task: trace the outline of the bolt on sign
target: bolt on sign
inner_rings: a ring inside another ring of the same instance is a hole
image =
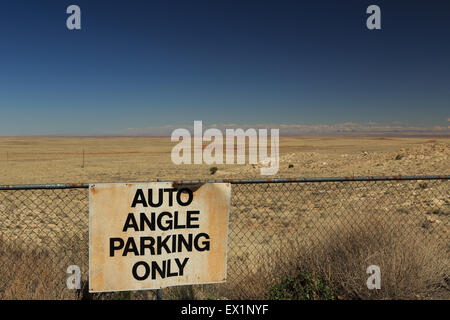
[[[90,194],[89,223],[90,236],[89,245],[89,292],[154,289],[178,285],[217,283],[226,281],[226,269],[228,218],[230,205],[231,184],[226,183],[209,183],[195,186],[175,185],[170,182],[149,183],[93,184],[89,187]]]

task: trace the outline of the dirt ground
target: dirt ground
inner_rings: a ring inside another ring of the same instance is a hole
[[[85,182],[133,182],[154,180],[158,178],[166,180],[218,178],[263,178],[258,165],[213,165],[218,167],[218,171],[212,176],[209,170],[212,165],[176,165],[172,163],[170,153],[174,145],[169,138],[136,138],[0,138],[0,184],[64,183]],[[398,175],[449,174],[450,138],[375,137],[280,137],[280,168],[275,177],[312,177],[366,175]]]

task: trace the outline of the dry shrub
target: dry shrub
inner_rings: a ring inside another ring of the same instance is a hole
[[[266,299],[269,288],[286,278],[297,275],[299,271],[309,273],[314,277],[325,276],[339,299],[450,299],[450,291],[448,286],[450,265],[448,244],[442,239],[426,233],[421,227],[403,224],[403,229],[395,228],[402,225],[399,217],[382,215],[372,215],[368,217],[352,220],[350,216],[341,221],[335,221],[334,225],[324,226],[320,237],[306,246],[304,241],[293,241],[283,249],[261,259],[258,272],[250,272],[253,263],[249,263],[246,273],[244,264],[240,266],[242,277],[237,281],[226,284],[222,294],[230,299]],[[381,289],[368,290],[366,283],[369,276],[366,271],[370,265],[378,265],[381,271]],[[359,223],[349,223],[355,220]]]
[[[78,244],[72,244],[70,248],[65,250],[61,248],[59,253],[55,253],[51,249],[33,248],[28,248],[15,244],[5,242],[0,239],[0,299],[17,299],[22,300],[35,299],[39,300],[58,299],[80,299],[78,290],[69,290],[66,285],[66,281],[69,276],[66,272],[68,266],[74,264],[84,266],[79,257],[83,257],[83,252]]]
[[[163,299],[176,300],[213,300],[222,299],[218,291],[218,285],[210,285],[206,284],[204,285],[179,286],[170,287],[163,289]]]
[[[449,253],[443,242],[423,232],[419,228],[411,230],[412,226],[400,230],[392,226],[402,226],[400,222],[394,223],[395,217],[375,216],[365,223],[357,225],[341,225],[327,232],[329,236],[321,243],[308,252],[299,254],[299,263],[306,266],[317,273],[323,273],[331,282],[343,299],[407,299],[430,298],[450,298],[448,287],[445,280],[449,278]],[[376,265],[380,267],[381,273],[381,289],[368,290],[366,283],[369,276],[366,271],[369,265]]]
[[[0,237],[0,300],[4,299],[31,300],[68,299],[105,300],[154,299],[154,291],[139,291],[96,293],[92,294],[88,293],[88,245],[86,239],[68,239],[60,241],[58,247],[43,247],[28,248],[21,242],[4,242]],[[66,282],[70,275],[66,272],[68,265],[77,265],[81,268],[82,277],[81,290],[68,290]]]

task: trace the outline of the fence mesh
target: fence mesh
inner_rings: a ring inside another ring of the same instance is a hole
[[[289,273],[293,265],[320,253],[337,263],[347,254],[363,256],[367,264],[388,264],[396,261],[383,261],[383,252],[390,248],[397,248],[396,255],[408,254],[404,248],[410,246],[425,248],[430,256],[444,257],[447,264],[450,256],[450,192],[448,180],[331,181],[304,183],[269,183],[233,184],[229,222],[227,283],[213,286],[227,298],[264,298],[269,285]],[[69,276],[66,272],[68,265],[78,265],[82,272],[82,277],[86,282],[88,275],[88,190],[80,188],[65,189],[0,190],[0,299],[53,299],[78,298],[81,293],[67,289],[66,280]],[[368,277],[362,269],[362,278]]]

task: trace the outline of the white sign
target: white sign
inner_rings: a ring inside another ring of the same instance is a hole
[[[226,269],[228,218],[230,203],[231,185],[226,183],[218,183],[193,186],[180,186],[165,181],[155,183],[111,184],[98,184],[90,185],[90,221],[89,270],[89,292],[155,289],[177,285],[199,284],[224,282],[226,278]]]

